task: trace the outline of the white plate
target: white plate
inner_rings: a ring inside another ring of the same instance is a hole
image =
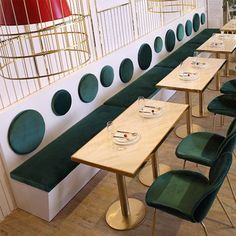
[[[132,132],[122,133],[124,132],[118,132],[118,131],[114,134],[113,138],[113,142],[116,144],[121,145],[128,145],[133,144],[139,141],[140,137],[141,137],[139,133],[135,132],[134,131],[135,135],[132,134]]]
[[[193,61],[192,60],[191,64],[193,68],[199,68],[197,69],[202,68],[206,68],[207,67],[207,63],[201,62],[195,61],[197,62]]]
[[[223,42],[212,42],[211,44],[210,42],[210,47],[215,48],[223,48],[224,46]]]
[[[198,73],[188,73],[187,72],[179,74],[179,79],[186,81],[193,81],[199,78],[197,74]]]
[[[155,118],[161,116],[163,112],[163,107],[155,107],[149,106],[151,107],[145,106],[140,110],[139,109],[139,113],[142,117],[147,118]]]

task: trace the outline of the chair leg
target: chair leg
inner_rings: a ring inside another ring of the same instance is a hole
[[[232,194],[235,202],[236,202],[236,197],[231,184],[230,180],[228,176],[226,176],[226,178],[230,188]]]
[[[156,218],[156,209],[154,209],[153,219],[152,232],[152,236],[155,236],[155,232]]]
[[[186,160],[184,160],[183,169],[185,169],[186,165]]]
[[[208,236],[208,232],[206,227],[204,223],[202,222],[200,223],[202,227],[204,230],[206,236]]]
[[[220,125],[221,127],[224,126],[224,116],[222,114],[220,117]]]
[[[214,114],[213,119],[213,133],[215,131],[216,125],[216,114]]]
[[[233,229],[234,227],[234,226],[230,217],[224,206],[222,202],[217,195],[217,199],[221,206],[229,221],[232,227]]]

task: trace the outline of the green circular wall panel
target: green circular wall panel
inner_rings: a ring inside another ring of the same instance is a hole
[[[200,18],[199,14],[195,13],[197,14],[194,14],[193,19],[193,28],[194,32],[197,32],[199,30],[200,26]]]
[[[165,39],[165,46],[167,51],[170,52],[174,49],[175,45],[175,39],[176,41],[175,36],[175,34],[173,30],[169,29],[166,34]]]
[[[72,102],[72,100],[71,96],[69,92],[65,90],[62,90],[58,91],[54,94],[51,105],[53,111],[55,115],[60,116],[64,115],[70,110]]]
[[[112,82],[113,84],[114,76],[114,71],[112,67],[108,65],[106,67],[105,65],[101,71],[100,75],[100,79],[101,83],[104,87],[108,87],[111,86]]]
[[[152,50],[150,46],[148,46],[150,45],[146,43],[142,45],[141,46],[138,53],[138,61],[139,67],[143,70],[144,70],[148,69],[151,63],[152,59]]]
[[[8,131],[8,141],[11,148],[15,153],[20,154],[26,154],[30,153],[36,149],[39,146],[43,139],[45,132],[45,123],[43,118],[40,113],[34,110],[25,110],[17,115],[12,121]]]
[[[162,38],[158,36],[158,37],[155,38],[154,45],[154,49],[156,53],[158,53],[162,51],[163,46],[163,42]]]
[[[87,74],[82,77],[80,82],[79,85],[78,90],[79,96],[82,101],[86,103],[88,103],[92,102],[95,98],[98,92],[98,81],[95,75],[91,74]]]
[[[185,26],[185,32],[187,36],[190,36],[192,33],[192,22],[189,20],[187,20]]]
[[[132,78],[134,72],[134,68],[133,63],[129,58],[127,58],[123,60],[120,65],[119,72],[120,77],[121,81],[125,83],[129,82]]]
[[[202,13],[201,16],[201,24],[204,25],[206,21],[206,17],[205,13]]]
[[[178,41],[182,41],[184,37],[184,28],[183,24],[179,24],[177,27],[176,32],[176,36]]]

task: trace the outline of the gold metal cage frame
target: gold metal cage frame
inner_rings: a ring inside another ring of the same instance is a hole
[[[18,25],[0,25],[0,76],[6,79],[15,80],[22,80],[46,78],[65,75],[89,61],[90,55],[89,43],[85,20],[85,16],[82,14],[75,13],[76,6],[75,2],[80,0],[69,0],[70,5],[73,6],[73,11],[71,15],[61,19],[58,19],[47,22],[41,22],[36,24]]]
[[[189,1],[183,0],[147,0],[147,7],[149,12],[158,13],[174,13],[183,12],[187,12],[191,11],[196,8],[196,0],[187,0]]]

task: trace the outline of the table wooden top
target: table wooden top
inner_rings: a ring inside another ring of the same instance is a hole
[[[218,71],[219,71],[226,61],[225,59],[207,58],[203,58],[197,57],[197,59],[193,57],[189,57],[183,62],[181,70],[179,65],[178,67],[177,67],[156,85],[158,87],[166,88],[176,90],[183,91],[202,92],[206,88],[213,78]],[[188,81],[181,80],[179,75],[183,72],[197,73],[196,74],[197,78],[196,80]],[[196,59],[199,64],[204,66],[197,68],[199,67],[194,67],[192,64]]]
[[[231,53],[235,50],[236,46],[236,36],[232,34],[215,34],[215,35],[208,39],[206,42],[196,49],[198,51],[212,52],[219,53]],[[217,46],[214,46],[214,44],[217,44]]]
[[[188,105],[145,99],[145,105],[149,105],[157,107],[163,107],[163,112],[160,117],[150,118],[145,118],[141,117],[138,111],[138,104],[136,102],[128,108],[119,116],[113,121],[116,130],[122,130],[139,133],[141,137],[137,143],[123,146],[115,145],[110,137],[106,128],[99,133],[75,153],[70,157],[73,161],[81,163],[106,170],[127,176],[134,177],[140,168],[149,157],[149,156],[164,140],[178,120],[188,108]]]
[[[236,19],[232,19],[224,25],[221,29],[222,31],[229,32],[236,32]]]

